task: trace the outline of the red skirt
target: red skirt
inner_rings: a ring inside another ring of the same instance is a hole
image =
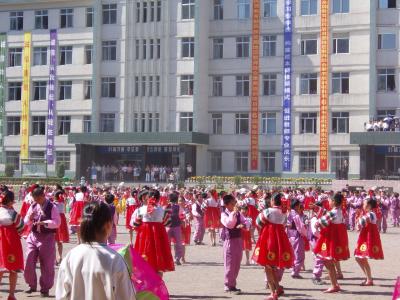
[[[70,215],[70,225],[80,226],[78,225],[80,225],[83,214],[83,209],[86,203],[83,201],[75,201],[75,202],[73,205]]]
[[[281,268],[292,268],[294,260],[293,250],[286,233],[283,224],[266,223],[261,232],[254,251],[252,259],[259,264],[263,266],[273,266]]]
[[[255,206],[253,205],[248,205],[248,215],[252,220],[252,226],[255,227],[256,227],[256,220],[259,214],[259,212]]]
[[[304,209],[306,210],[310,210],[311,208],[311,204],[312,206],[315,202],[315,199],[312,197],[306,197],[304,201]]]
[[[13,224],[9,226],[0,226],[0,271],[4,270],[13,271],[20,271],[24,269],[24,260],[22,247],[19,234]]]
[[[350,256],[348,244],[348,237],[346,228],[346,224],[330,224],[329,226],[321,230],[320,237],[318,240],[314,249],[314,253],[324,259],[329,260],[337,260],[335,261],[347,260]]]
[[[305,237],[302,237],[304,242],[305,248],[305,250],[306,252],[310,251],[311,247],[310,249],[310,244],[309,240]]]
[[[247,251],[245,250],[251,251],[252,249],[252,245],[251,234],[250,230],[248,230],[242,229],[241,233],[243,241],[243,251]]]
[[[171,248],[166,230],[163,224],[158,222],[143,222],[143,223],[137,233],[135,244],[135,249],[142,257],[145,260],[151,265],[156,272],[160,272],[175,271],[174,264],[171,252]]]
[[[205,225],[206,228],[215,229],[217,229],[221,227],[220,219],[221,217],[221,213],[220,208],[216,207],[207,207],[205,211],[204,221]]]
[[[191,226],[189,225],[181,225],[182,235],[182,244],[185,245],[190,245],[191,235]]]
[[[69,234],[68,227],[65,215],[64,213],[60,213],[60,217],[61,221],[60,225],[57,229],[56,233],[55,238],[57,242],[68,243],[69,241]]]
[[[357,258],[358,257],[373,259],[384,259],[384,256],[380,236],[377,225],[369,223],[361,229],[354,254]]]
[[[25,217],[27,212],[30,207],[30,204],[24,201],[23,202],[20,210],[20,214],[21,218],[24,218]]]
[[[138,206],[134,205],[129,205],[131,206],[127,206],[126,215],[126,223],[125,225],[127,229],[132,230],[133,230],[132,226],[130,226],[131,217]]]

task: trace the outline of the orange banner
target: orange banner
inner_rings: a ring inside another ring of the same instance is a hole
[[[328,130],[329,126],[329,113],[328,109],[329,105],[329,0],[321,0],[321,43],[320,47],[321,51],[320,60],[321,58],[320,65],[320,171],[328,171],[328,142],[329,134]]]
[[[253,0],[252,23],[252,49],[251,84],[251,133],[250,131],[251,139],[251,144],[250,148],[251,152],[251,170],[258,170],[259,150],[259,90],[260,48],[260,0]]]

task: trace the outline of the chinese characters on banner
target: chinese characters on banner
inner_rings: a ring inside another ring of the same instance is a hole
[[[320,146],[320,171],[328,171],[328,115],[329,95],[328,84],[329,76],[328,72],[329,68],[329,0],[321,0],[321,49],[320,76]]]
[[[30,85],[30,79],[31,57],[31,32],[24,33],[23,67],[23,79],[22,98],[21,129],[21,148],[20,159],[27,159],[29,156],[29,117]]]
[[[292,104],[291,93],[292,60],[292,0],[285,0],[284,29],[284,64],[283,68],[284,80],[283,103],[283,108],[282,117],[283,123],[282,146],[282,170],[285,172],[291,172],[292,150],[291,151],[292,142],[291,111]]]
[[[251,104],[251,130],[250,134],[251,138],[251,144],[250,148],[251,156],[251,170],[258,170],[259,132],[259,73],[260,65],[259,67],[260,57],[260,0],[254,0],[253,3],[252,35],[252,67]]]
[[[4,153],[3,149],[4,145],[4,138],[3,134],[4,130],[5,110],[5,85],[6,81],[5,79],[6,63],[5,65],[6,57],[6,41],[7,37],[6,34],[0,34],[0,163],[3,162],[4,157]]]
[[[55,97],[56,77],[57,55],[56,57],[57,41],[57,30],[50,30],[50,65],[49,69],[48,100],[47,130],[46,147],[47,164],[53,164],[54,160],[54,148],[55,132],[54,128],[55,114]]]

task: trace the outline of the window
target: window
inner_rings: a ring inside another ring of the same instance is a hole
[[[70,100],[72,96],[72,81],[59,81],[59,100]]]
[[[220,151],[212,151],[211,154],[211,171],[214,172],[221,172],[222,170],[222,152]]]
[[[223,80],[222,76],[213,76],[212,78],[213,84],[212,91],[212,95],[215,97],[221,97],[223,94]]]
[[[263,57],[274,56],[276,56],[277,37],[276,35],[265,35],[267,36],[263,36],[262,43],[263,41]]]
[[[236,113],[235,116],[235,133],[238,134],[248,134],[249,132],[249,114],[247,113]]]
[[[159,132],[160,130],[160,115],[159,113],[155,113],[154,121],[155,125],[155,132]]]
[[[86,8],[86,27],[90,28],[93,27],[94,21],[94,12],[93,7],[90,7]]]
[[[301,94],[305,95],[308,94],[317,94],[317,81],[318,83],[317,77],[317,73],[304,73],[306,74],[301,74],[300,82],[301,84]]]
[[[12,165],[14,170],[19,170],[20,154],[19,152],[15,151],[6,151],[6,164],[11,165]]]
[[[339,13],[349,13],[349,0],[333,0],[332,7],[332,11],[334,14]]]
[[[32,135],[45,135],[46,133],[46,117],[44,116],[32,116]]]
[[[148,123],[148,132],[153,132],[153,115],[154,114],[150,113],[148,115],[147,121],[148,121],[147,125]]]
[[[145,132],[146,130],[146,115],[147,114],[143,113],[141,115],[141,132]]]
[[[136,39],[135,42],[135,58],[136,60],[140,59],[140,40]]]
[[[381,92],[392,92],[396,90],[395,75],[395,69],[379,69],[378,72],[378,91]]]
[[[33,54],[33,64],[36,65],[47,65],[47,47],[34,47]]]
[[[224,39],[222,38],[214,38],[213,41],[213,58],[216,59],[222,59],[223,57],[223,47]]]
[[[248,0],[237,0],[237,15],[238,19],[249,19],[250,17],[250,1]]]
[[[261,168],[262,172],[270,173],[274,173],[275,171],[275,159],[276,157],[275,152],[271,151],[267,151],[265,152],[261,152]]]
[[[250,47],[250,38],[248,37],[237,37],[236,40],[236,57],[240,58],[249,57]]]
[[[224,16],[223,7],[224,3],[224,0],[214,0],[214,11],[213,9],[214,16],[214,20],[223,20]]]
[[[262,134],[276,134],[276,113],[274,112],[265,112],[261,114],[262,127],[261,125]]]
[[[334,34],[333,37],[333,54],[349,53],[349,35],[347,34]]]
[[[8,136],[13,135],[20,135],[20,117],[18,116],[9,116],[11,117],[7,117],[7,134]]]
[[[181,112],[180,115],[180,131],[183,132],[192,132],[193,130],[193,113],[191,112]]]
[[[307,133],[316,134],[317,132],[317,113],[303,113],[301,114],[300,123],[300,133],[303,134]]]
[[[21,100],[22,90],[22,82],[9,82],[8,85],[8,101],[19,101]]]
[[[182,75],[180,79],[180,94],[181,96],[188,95],[193,95],[194,83],[194,76],[192,75]]]
[[[146,76],[142,76],[142,80],[141,84],[142,82],[141,92],[141,96],[144,96],[142,97],[146,96]]]
[[[135,97],[138,97],[139,95],[139,76],[135,76],[135,88],[134,93]]]
[[[217,135],[223,134],[222,133],[222,114],[220,113],[214,113],[216,114],[212,114],[212,134]]]
[[[378,34],[378,49],[396,49],[396,34],[392,33],[387,33],[383,34]]]
[[[194,56],[194,48],[195,46],[194,41],[194,37],[184,37],[186,38],[182,38],[181,44],[182,48],[182,58],[193,58]]]
[[[153,76],[149,76],[148,79],[149,84],[148,87],[148,96],[151,96],[149,97],[153,96]]]
[[[152,1],[150,3],[150,22],[154,22],[155,18],[155,3],[156,2]]]
[[[117,42],[115,41],[103,41],[102,44],[102,60],[105,61],[115,61],[116,59],[117,46]]]
[[[248,152],[235,152],[235,171],[238,172],[248,172]]]
[[[276,17],[277,15],[277,0],[263,0],[263,16],[266,17]]]
[[[34,93],[33,98],[34,101],[41,100],[46,100],[47,82],[45,81],[34,81],[33,84]]]
[[[46,10],[36,10],[35,13],[35,29],[48,29],[48,11]]]
[[[86,115],[85,117],[84,115],[83,122],[83,129],[84,133],[90,133],[91,131],[91,117],[90,115]]]
[[[347,151],[332,151],[331,160],[331,172],[335,173],[337,174],[339,170],[342,170],[344,166],[344,162],[347,161],[347,165],[349,161],[349,152]]]
[[[265,96],[276,95],[277,76],[276,74],[264,74],[263,77],[263,95]]]
[[[69,116],[58,116],[57,120],[57,124],[58,126],[57,131],[58,135],[66,135],[70,133],[71,129],[71,117]]]
[[[147,43],[146,39],[143,39],[142,42],[142,58],[145,59],[147,58]]]
[[[93,53],[92,48],[93,50],[93,46],[91,45],[85,45],[85,56],[84,63],[87,64],[92,64]]]
[[[156,84],[155,82],[156,87],[155,96],[159,97],[160,95],[161,86],[159,85],[161,84],[160,81],[160,76],[156,76]]]
[[[103,24],[116,24],[117,22],[117,4],[103,4],[102,6],[102,10]]]
[[[316,172],[316,159],[317,153],[315,152],[300,152],[300,172]]]
[[[115,98],[116,96],[116,78],[114,77],[103,77],[101,80],[101,96],[104,98]]]
[[[152,59],[154,58],[154,39],[150,39],[149,42],[149,58]]]
[[[100,116],[100,131],[103,132],[115,132],[115,114],[111,113],[101,113]]]
[[[182,0],[181,5],[182,3],[181,8],[182,10],[181,19],[193,19],[195,16],[195,0]]]
[[[162,4],[161,0],[157,1],[157,22],[160,22],[161,20],[162,8]]]
[[[145,0],[143,3],[143,8],[142,6],[143,10],[143,14],[142,15],[143,19],[143,23],[146,23],[147,21],[147,3]]]
[[[9,13],[10,21],[10,30],[14,30],[19,31],[23,30],[23,11],[13,11]]]
[[[302,35],[301,38],[301,55],[310,55],[317,54],[317,50],[318,48],[317,43],[318,45],[318,40],[316,35]]]
[[[92,99],[92,80],[85,80],[84,83],[84,98],[85,100]]]
[[[45,152],[43,151],[31,151],[30,154],[30,158],[34,159],[38,159],[43,160],[45,159]]]
[[[332,93],[335,94],[349,94],[349,73],[347,72],[340,72],[338,73],[332,73]]]
[[[249,75],[239,75],[237,76],[236,77],[236,96],[249,96],[250,91],[250,87]]]
[[[72,8],[69,8],[65,9],[61,9],[60,12],[60,28],[69,28],[73,27],[73,10]]]
[[[383,119],[388,116],[395,116],[396,114],[396,110],[394,109],[387,109],[385,110],[377,110],[377,119],[380,120],[378,119]]]
[[[332,133],[349,133],[349,113],[347,112],[333,112],[332,115]]]
[[[316,0],[301,0],[301,15],[303,16],[312,15],[316,15],[317,13],[318,1]]]
[[[141,5],[140,0],[138,0],[136,4],[136,23],[139,23],[141,19],[140,20],[141,10]]]
[[[65,168],[66,170],[70,170],[70,152],[64,151],[56,151],[56,165],[58,166],[62,164]]]
[[[396,8],[396,0],[379,0],[379,8]]]
[[[9,55],[8,59],[9,65],[7,66],[11,67],[22,66],[22,48],[9,48],[9,52],[8,50]]]
[[[60,65],[65,65],[72,64],[72,55],[73,47],[71,46],[60,46]]]
[[[139,132],[139,120],[138,113],[134,113],[133,116],[133,132]]]
[[[157,53],[156,58],[159,59],[161,58],[161,41],[160,39],[156,39],[156,45]]]

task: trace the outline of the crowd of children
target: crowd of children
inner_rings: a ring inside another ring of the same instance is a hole
[[[24,277],[30,288],[27,293],[36,292],[36,275],[35,268],[38,257],[41,265],[40,290],[42,297],[47,297],[54,283],[55,265],[60,265],[56,287],[56,299],[76,299],[80,297],[88,299],[133,299],[135,293],[130,284],[120,281],[130,278],[116,252],[107,248],[106,244],[115,244],[117,240],[117,225],[121,214],[125,214],[126,221],[125,225],[135,250],[161,276],[166,272],[175,270],[175,266],[186,262],[185,247],[192,242],[201,246],[207,229],[212,247],[222,244],[225,275],[224,282],[225,292],[238,294],[242,292],[236,285],[244,251],[247,265],[254,263],[264,267],[268,287],[271,293],[268,299],[276,299],[285,292],[282,283],[284,269],[291,269],[292,278],[301,280],[304,268],[305,252],[311,250],[314,258],[313,283],[317,285],[324,284],[322,277],[323,267],[327,269],[331,285],[324,293],[334,293],[340,291],[339,279],[343,278],[340,267],[340,261],[350,259],[350,247],[346,230],[360,230],[354,253],[355,258],[366,278],[360,285],[369,287],[374,284],[368,259],[383,259],[383,251],[379,233],[386,233],[389,214],[394,226],[399,226],[400,202],[398,193],[389,194],[384,191],[352,191],[345,189],[337,193],[315,189],[263,189],[256,186],[248,190],[244,188],[219,192],[214,188],[175,188],[172,184],[163,188],[155,187],[132,188],[121,186],[116,187],[66,186],[44,187],[33,185],[24,189],[23,202],[20,214],[14,210],[14,192],[6,186],[0,186],[0,279],[4,272],[8,272],[10,281],[9,300],[15,299],[17,272],[24,271]],[[71,233],[77,235],[79,245],[63,258],[63,243],[69,243]],[[27,258],[24,266],[20,236],[27,238]],[[103,282],[89,275],[88,272],[104,273]],[[98,270],[112,260],[109,270]],[[114,295],[107,294],[111,285]]]

